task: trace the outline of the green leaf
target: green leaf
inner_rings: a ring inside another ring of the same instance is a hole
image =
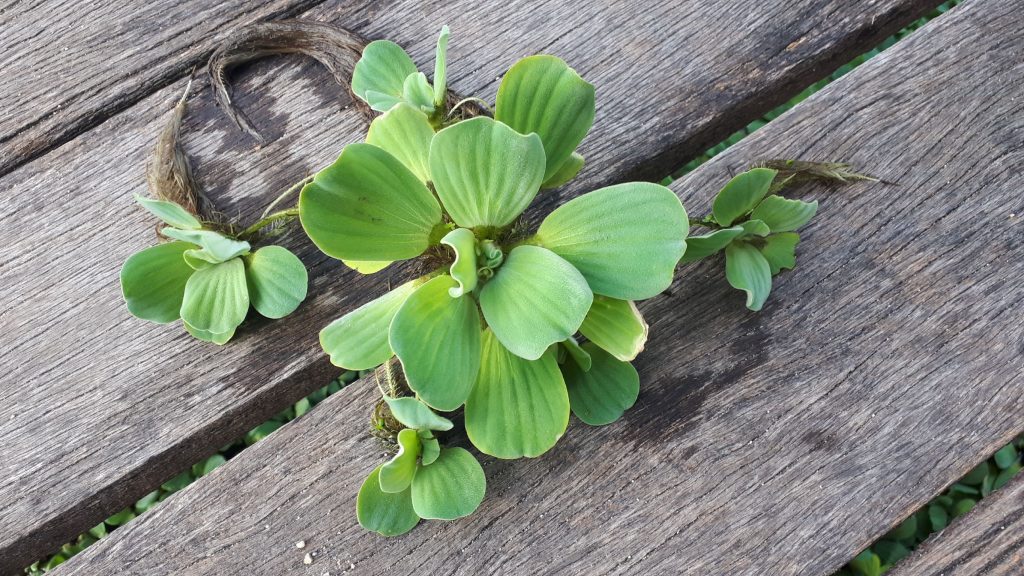
[[[993,457],[998,468],[1002,469],[1006,469],[1019,460],[1019,456],[1014,445],[1011,443],[998,450]]]
[[[162,228],[161,233],[165,236],[200,246],[203,250],[194,252],[194,256],[213,264],[224,262],[245,254],[249,253],[251,247],[248,242],[231,239],[217,232],[206,230],[180,230],[173,228]]]
[[[792,232],[787,232],[772,235],[766,238],[763,245],[759,249],[761,253],[768,262],[772,276],[779,274],[784,269],[791,269],[796,265],[795,254],[795,250],[800,239],[799,234]]]
[[[367,143],[379,147],[392,155],[414,174],[419,180],[425,183],[430,179],[428,164],[430,144],[435,133],[426,115],[408,104],[402,103],[372,121],[366,139]]]
[[[712,255],[720,251],[734,239],[744,234],[746,231],[741,225],[718,230],[699,236],[691,236],[686,239],[686,250],[681,260],[681,263],[693,262]]]
[[[384,397],[394,418],[407,427],[418,430],[426,430],[447,431],[452,429],[453,423],[448,419],[438,415],[419,399],[412,397],[402,397],[396,398]]]
[[[433,87],[434,95],[434,107],[438,109],[442,108],[445,102],[447,92],[446,79],[446,63],[447,45],[449,40],[450,32],[447,25],[443,25],[438,39],[435,56],[434,83]]]
[[[648,335],[648,326],[634,302],[600,296],[596,296],[579,330],[588,339],[618,359],[627,362],[633,360],[644,348]]]
[[[294,410],[296,418],[300,417],[307,413],[312,407],[309,397],[301,399],[294,404]]]
[[[406,283],[334,321],[321,330],[319,337],[322,348],[330,357],[331,364],[351,370],[364,370],[373,368],[387,361],[393,354],[388,339],[388,330],[393,318],[398,310],[406,300],[425,280],[421,278]]]
[[[368,261],[342,260],[342,263],[348,267],[362,274],[367,275],[376,273],[384,269],[394,262],[390,261]]]
[[[740,174],[731,179],[715,198],[712,210],[715,220],[722,226],[731,226],[737,219],[753,210],[761,201],[767,193],[776,174],[775,170],[764,168],[756,168]]]
[[[911,515],[898,526],[889,533],[886,537],[896,540],[903,541],[912,540],[915,538],[917,531],[917,515]]]
[[[637,182],[615,185],[597,190],[572,200],[553,211],[542,223],[535,238],[536,243],[551,250],[579,269],[595,293],[626,300],[638,300],[653,297],[670,286],[677,264],[685,251],[688,220],[685,209],[672,191],[659,184]]]
[[[592,359],[590,355],[584,348],[580,346],[574,338],[570,337],[560,343],[567,352],[572,361],[581,371],[586,372],[590,370],[592,366]]]
[[[542,141],[546,157],[546,166],[543,180],[549,180],[559,171],[586,135],[593,123],[595,110],[594,87],[585,81],[561,59],[547,55],[537,55],[522,59],[510,68],[502,80],[497,95],[495,111],[495,119],[510,126],[521,134],[537,133]]]
[[[585,160],[583,156],[574,151],[567,160],[563,162],[559,170],[544,181],[541,186],[542,189],[546,189],[555,188],[563,185],[575,178],[584,166]]]
[[[481,328],[477,308],[471,297],[452,298],[448,291],[458,283],[449,276],[438,276],[417,289],[406,301],[395,315],[389,330],[389,343],[402,364],[408,385],[428,405],[443,411],[454,410],[463,404],[473,386],[480,363],[480,336]]]
[[[478,381],[465,405],[465,428],[472,443],[484,453],[500,458],[508,459],[539,456],[555,445],[566,429],[570,410],[568,394],[553,351],[549,350],[539,360],[529,361],[513,354],[502,345],[489,329],[483,332],[482,361]]]
[[[744,230],[744,234],[748,236],[754,236],[763,237],[768,235],[771,231],[767,225],[763,221],[757,220],[748,220],[738,224],[739,227]]]
[[[412,502],[415,512],[421,517],[427,519],[453,520],[470,514],[475,511],[483,499],[486,489],[486,479],[482,468],[474,456],[464,448],[443,448],[435,462],[417,469],[412,485]]]
[[[450,268],[450,274],[459,284],[450,290],[450,297],[459,298],[464,294],[472,292],[476,288],[478,279],[476,251],[476,240],[472,231],[465,228],[458,228],[448,233],[445,237],[441,239],[441,243],[449,246],[454,250],[456,257]]]
[[[726,276],[731,287],[747,292],[746,307],[753,311],[760,311],[769,294],[771,289],[771,270],[768,262],[759,250],[748,244],[741,242],[735,242],[726,246]]]
[[[870,550],[864,550],[853,559],[849,564],[855,573],[860,576],[879,576],[883,573],[880,558]]]
[[[127,259],[121,269],[120,278],[122,293],[129,312],[136,317],[158,323],[168,323],[178,319],[187,281],[194,271],[184,262],[183,253],[191,248],[189,244],[182,242],[170,242],[145,249],[134,254]]]
[[[185,230],[197,230],[202,227],[201,223],[191,214],[178,204],[173,202],[151,199],[135,194],[134,199],[145,209],[157,217],[162,221],[172,227]]]
[[[105,520],[105,524],[112,526],[120,526],[128,522],[136,517],[134,510],[130,508],[127,508],[110,517]]]
[[[420,518],[413,509],[411,495],[411,488],[395,494],[383,492],[380,487],[379,474],[382,467],[377,467],[367,478],[360,489],[357,498],[357,518],[360,525],[365,529],[380,533],[385,536],[394,536],[406,533],[414,527],[419,522]]]
[[[366,91],[366,101],[373,110],[380,112],[386,112],[395,106],[404,102],[402,97],[371,90]]]
[[[312,182],[303,187],[299,200],[300,220],[308,236],[323,252],[335,258],[346,260],[401,260],[417,257],[430,245],[432,231],[441,221],[441,209],[430,190],[394,156],[372,144],[348,144],[336,162],[317,173]]]
[[[406,78],[417,71],[415,64],[405,51],[394,42],[379,40],[368,44],[353,71],[351,86],[352,92],[380,112],[386,112],[388,108],[379,105],[381,101],[371,102],[368,92],[374,92],[392,97],[396,101],[401,99]]]
[[[173,493],[182,489],[188,485],[193,481],[193,477],[190,471],[186,471],[179,474],[161,485],[162,490],[169,493]]]
[[[961,482],[967,484],[976,486],[981,484],[990,473],[989,463],[986,460],[977,466],[962,478]]]
[[[977,503],[976,500],[969,498],[965,498],[957,501],[954,505],[952,510],[952,514],[954,518],[961,516],[970,512]]]
[[[479,292],[479,302],[485,319],[499,341],[514,354],[531,361],[540,358],[551,344],[565,340],[578,330],[592,303],[593,295],[584,278],[576,268],[549,250],[536,246],[523,245],[513,249],[490,281]]]
[[[197,329],[186,322],[182,322],[188,333],[197,339],[213,343],[218,345],[222,345],[229,341],[234,336],[235,328],[222,332],[213,332],[206,330]]]
[[[187,281],[181,310],[181,317],[188,325],[199,330],[219,334],[227,333],[233,330],[245,319],[249,306],[249,298],[246,282],[245,269],[241,259],[236,258],[195,272]]]
[[[1000,471],[998,475],[996,475],[992,484],[992,490],[998,490],[1007,484],[1022,468],[1021,462],[1014,462],[1007,468]]]
[[[417,471],[417,461],[421,452],[421,444],[416,429],[405,428],[398,433],[397,440],[399,447],[399,452],[387,463],[380,468],[379,479],[381,490],[388,493],[398,493],[404,491],[410,486]]]
[[[572,412],[584,423],[594,426],[609,424],[619,419],[625,411],[634,405],[639,393],[639,376],[636,370],[630,363],[619,360],[603,350],[592,342],[583,343],[583,349],[590,354],[593,363],[590,371],[582,371],[579,366],[569,363],[563,366],[563,374],[567,388]]]
[[[421,462],[423,466],[427,466],[436,461],[440,454],[440,448],[439,441],[431,435],[427,437],[428,431],[421,430],[419,431],[422,447]]]
[[[414,72],[405,79],[403,86],[403,100],[423,111],[433,111],[433,90],[423,72]]]
[[[98,540],[104,537],[108,534],[105,522],[101,522],[89,530],[88,533]],[[155,495],[159,496],[159,491],[154,491],[147,495],[143,499],[136,503],[136,506],[145,501],[149,500],[150,496]],[[155,503],[155,497],[154,501],[145,506],[144,509],[147,509]]]
[[[910,554],[911,550],[902,544],[897,542],[887,541],[883,540],[876,543],[873,547],[877,552],[883,565],[892,565],[901,560]]]
[[[948,525],[948,513],[943,506],[935,504],[928,505],[928,513],[933,532],[941,531]]]
[[[506,125],[482,116],[460,122],[439,131],[431,141],[429,162],[432,180],[439,198],[452,219],[461,227],[470,228],[482,226],[502,227],[512,222],[532,201],[539,189],[544,173],[544,150],[539,137],[533,133],[525,137]]]
[[[193,475],[198,478],[206,475],[227,462],[223,455],[216,454],[203,461],[192,466]]]
[[[270,245],[256,250],[250,258],[245,259],[246,266],[245,270],[250,303],[262,315],[269,318],[281,318],[293,312],[305,298],[307,293],[308,279],[307,271],[301,260],[288,250],[280,246]]]
[[[773,195],[763,199],[751,213],[751,218],[761,220],[774,232],[788,232],[793,231],[807,223],[816,213],[818,206],[817,200],[811,203],[783,198],[779,196]]]

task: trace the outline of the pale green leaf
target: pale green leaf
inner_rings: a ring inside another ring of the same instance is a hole
[[[192,256],[210,263],[221,263],[248,253],[251,248],[250,243],[229,238],[217,232],[206,230],[181,230],[174,228],[162,228],[160,233],[165,236],[200,246],[202,251],[192,252]]]
[[[461,227],[470,228],[482,226],[500,227],[511,223],[532,201],[539,189],[544,173],[544,149],[538,136],[534,134],[524,136],[506,125],[486,117],[481,116],[454,124],[438,132],[431,141],[429,162],[432,180],[439,198],[452,219]]]
[[[358,143],[347,145],[335,163],[317,173],[313,181],[302,188],[299,202],[300,220],[308,236],[323,252],[335,258],[346,260],[401,260],[417,257],[430,245],[433,229],[442,222],[440,207],[430,190],[394,156],[371,144]]]
[[[648,325],[633,302],[599,296],[595,296],[593,303],[579,330],[589,340],[622,361],[631,361],[643,350],[648,337]]]
[[[413,508],[411,496],[411,487],[399,493],[394,494],[385,492],[381,489],[379,479],[381,467],[377,467],[366,479],[359,491],[357,499],[357,518],[360,525],[365,529],[380,533],[385,536],[394,536],[406,533],[417,525],[420,519]]]
[[[438,415],[419,399],[412,397],[403,397],[395,398],[385,397],[384,399],[394,417],[402,424],[412,429],[423,430],[447,431],[452,429],[453,423],[448,419]]]
[[[498,90],[494,117],[522,134],[537,133],[542,141],[546,157],[546,166],[543,180],[551,179],[558,172],[586,135],[593,123],[595,110],[595,98],[594,87],[583,79],[561,59],[547,55],[536,55],[519,60],[505,75]]]
[[[450,268],[450,274],[459,284],[450,290],[450,297],[457,298],[476,289],[478,279],[476,251],[476,240],[472,231],[464,228],[458,228],[448,233],[440,242],[449,246],[454,250],[456,257]]]
[[[439,441],[428,431],[419,431],[422,447],[421,462],[423,466],[427,466],[436,461],[440,454],[440,448]]]
[[[739,174],[731,179],[715,198],[712,209],[715,220],[722,226],[730,226],[739,218],[753,210],[761,201],[768,192],[776,174],[775,170],[764,168],[756,168]]]
[[[583,349],[591,355],[593,364],[589,371],[584,371],[574,364],[563,365],[563,372],[573,414],[585,423],[594,426],[609,424],[619,419],[625,411],[634,405],[639,393],[639,376],[635,368],[628,362],[621,361],[603,350],[592,342],[583,343]]]
[[[405,103],[396,106],[372,121],[366,138],[366,142],[385,150],[397,159],[421,181],[425,183],[430,179],[428,161],[430,145],[434,133],[426,114]]]
[[[134,198],[141,206],[165,223],[172,227],[184,230],[199,230],[202,226],[196,217],[187,211],[177,203],[147,198],[136,194]]]
[[[367,275],[376,273],[384,269],[394,262],[390,261],[368,261],[346,260],[342,260],[342,263],[348,267],[362,274]]]
[[[185,322],[183,324],[188,333],[197,339],[213,343],[218,345],[222,345],[229,341],[234,336],[235,330],[234,328],[225,332],[220,333],[216,333],[204,330],[197,329]]]
[[[628,300],[638,300],[653,297],[670,286],[676,266],[686,249],[685,239],[688,232],[688,220],[686,212],[676,195],[664,186],[651,183],[637,182],[615,185],[597,190],[572,200],[553,211],[542,223],[535,238],[536,243],[551,250],[579,269],[595,293]]]
[[[433,111],[433,90],[423,72],[416,72],[409,75],[405,80],[403,87],[403,100],[422,111]]]
[[[424,279],[416,279],[401,285],[382,296],[365,304],[334,321],[321,330],[319,337],[322,348],[330,357],[331,363],[339,367],[351,370],[364,370],[373,368],[387,361],[393,354],[388,341],[388,330],[393,318],[398,310],[415,289],[424,283]]]
[[[373,110],[380,112],[386,112],[395,106],[404,102],[402,97],[380,92],[370,90],[366,92],[366,101]]]
[[[405,51],[392,41],[379,40],[370,43],[365,47],[362,56],[354,68],[352,76],[351,89],[354,94],[370,104],[377,111],[386,112],[388,108],[375,106],[375,102],[371,102],[368,93],[372,91],[392,97],[397,101],[402,97],[404,82],[409,75],[418,72],[415,64]]]
[[[578,343],[574,338],[570,337],[561,343],[563,347],[567,352],[570,359],[584,372],[589,371],[592,365],[592,359],[589,354]]]
[[[421,452],[421,442],[415,429],[406,428],[400,431],[397,436],[397,441],[399,445],[399,452],[387,463],[380,468],[379,479],[381,490],[388,493],[398,493],[407,489],[411,484],[417,469],[417,461]]]
[[[437,44],[435,56],[434,83],[433,87],[434,95],[434,107],[440,109],[444,105],[447,93],[446,76],[446,69],[447,45],[449,40],[450,32],[448,26],[444,25],[441,30]]]
[[[474,456],[464,448],[443,448],[435,461],[418,469],[412,483],[412,503],[415,511],[420,517],[428,519],[452,520],[472,514],[482,501],[486,491],[486,479],[482,468]]]
[[[584,166],[585,160],[583,156],[574,151],[567,160],[562,165],[559,170],[542,183],[541,188],[546,189],[555,188],[563,185],[575,178]]]
[[[809,203],[798,200],[787,199],[775,195],[764,198],[751,213],[751,218],[761,220],[769,227],[772,232],[788,232],[793,231],[807,223],[816,213],[818,206],[817,200]]]
[[[446,275],[436,277],[417,289],[406,301],[395,315],[389,330],[390,345],[402,364],[408,385],[426,404],[439,410],[452,411],[463,404],[473,386],[480,363],[480,338],[481,328],[476,304],[469,295],[452,299],[448,290],[458,285],[455,280]]]
[[[122,293],[129,312],[136,317],[158,323],[168,323],[178,319],[187,281],[193,273],[193,269],[183,260],[183,253],[193,247],[189,244],[182,242],[170,242],[145,249],[134,254],[127,259],[121,269],[120,278]]]
[[[186,250],[182,255],[184,260],[188,266],[194,270],[197,270],[208,267],[219,262],[219,260],[206,250],[197,248]]]
[[[763,237],[768,235],[771,231],[769,227],[762,220],[751,219],[740,223],[737,225],[743,230],[745,235]]]
[[[712,255],[720,251],[734,239],[745,233],[745,229],[740,226],[734,226],[729,228],[718,230],[699,236],[691,236],[686,239],[686,251],[680,263],[686,263],[695,261]]]
[[[280,246],[270,245],[258,249],[249,257],[244,259],[246,266],[246,278],[250,303],[260,314],[268,318],[281,318],[293,312],[306,297],[308,284],[308,274],[301,260],[288,250]]]
[[[750,310],[757,311],[761,309],[771,290],[771,270],[768,262],[758,249],[744,242],[734,242],[725,248],[726,260],[726,276],[731,287],[747,292],[746,305]]]
[[[500,343],[490,330],[485,330],[483,337],[482,360],[478,381],[465,405],[465,428],[472,443],[482,452],[500,458],[508,459],[539,456],[555,445],[566,429],[569,413],[569,400],[564,381],[556,361],[554,350],[549,350],[538,360],[529,361],[513,354]]]
[[[216,334],[222,334],[232,331],[244,320],[249,307],[249,298],[244,264],[239,257],[194,272],[187,281],[181,311],[181,318],[191,326],[199,330]]]
[[[484,285],[479,294],[480,306],[487,323],[504,346],[518,356],[531,360],[539,359],[551,344],[565,340],[578,330],[592,302],[593,295],[584,278],[576,268],[549,250],[538,246],[523,245],[513,249],[492,279]]]
[[[782,269],[791,269],[796,265],[795,254],[795,250],[800,238],[798,234],[794,232],[788,232],[786,233],[774,234],[766,238],[763,245],[759,249],[769,264],[772,276],[779,274]]]

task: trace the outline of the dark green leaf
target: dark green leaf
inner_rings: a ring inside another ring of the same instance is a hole
[[[761,253],[767,261],[772,275],[777,275],[784,269],[791,269],[796,265],[795,254],[795,250],[800,238],[798,234],[794,232],[774,234],[765,239],[763,244],[759,249]]]
[[[357,499],[357,518],[360,525],[365,529],[377,532],[385,536],[396,536],[407,532],[413,528],[420,520],[413,508],[411,497],[411,487],[399,493],[387,493],[381,490],[379,479],[379,474],[381,467],[377,467],[366,479],[359,491]]]
[[[631,364],[617,359],[591,342],[587,342],[582,346],[592,359],[592,368],[588,371],[583,371],[576,363],[567,363],[562,368],[567,388],[572,412],[583,422],[593,426],[609,424],[619,419],[626,410],[633,406],[639,394],[639,375]]]
[[[735,226],[728,228],[718,230],[699,236],[691,236],[686,239],[686,250],[681,260],[681,263],[693,262],[714,254],[721,250],[733,240],[746,232],[742,226]]]
[[[731,179],[715,198],[712,210],[715,220],[722,226],[731,226],[737,219],[753,210],[761,201],[767,193],[776,174],[775,170],[763,168],[756,168],[740,174]]]
[[[740,242],[734,242],[726,247],[726,277],[732,287],[747,292],[746,306],[751,310],[757,311],[761,309],[771,290],[771,270],[768,262],[759,250],[748,244]]]
[[[786,199],[776,195],[772,195],[763,199],[751,213],[751,219],[761,220],[769,227],[772,232],[787,232],[794,231],[808,222],[816,213],[818,205],[816,201],[810,203],[797,200]]]

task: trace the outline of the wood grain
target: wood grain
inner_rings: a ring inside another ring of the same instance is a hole
[[[1024,23],[1019,0],[967,2],[834,84],[673,186],[696,215],[729,175],[765,157],[844,158],[897,185],[862,184],[836,191],[809,188],[804,196],[822,200],[818,218],[804,231],[797,271],[781,276],[763,313],[749,313],[723,279],[720,260],[685,266],[671,292],[643,304],[653,337],[638,362],[643,384],[638,404],[617,424],[591,429],[575,421],[558,446],[540,458],[510,462],[484,458],[489,495],[474,517],[451,523],[429,523],[400,538],[386,539],[361,531],[353,517],[358,484],[384,457],[366,431],[367,408],[377,393],[368,381],[353,385],[64,565],[57,574],[129,573],[164,574],[728,574],[829,574],[1024,429],[1017,401],[1024,393],[1024,331],[1018,311],[1024,292],[1024,211],[1019,192],[1019,167],[1024,160],[1024,38],[1016,33]],[[303,565],[304,553],[313,552],[314,563]]]
[[[230,346],[219,348],[191,341],[177,326],[154,326],[128,316],[116,285],[119,265],[131,253],[153,242],[152,224],[130,200],[131,193],[144,191],[142,160],[185,81],[166,88],[0,180],[0,272],[5,280],[0,287],[0,365],[5,369],[0,390],[0,502],[0,573],[16,570],[88,528],[326,382],[334,373],[319,349],[316,332],[331,319],[385,290],[403,271],[371,279],[344,272],[296,235],[289,240],[312,273],[310,298],[297,314],[262,331],[267,322],[252,319]],[[305,16],[349,25],[368,37],[391,37],[408,47],[417,61],[429,64],[438,25],[447,21],[455,32],[450,49],[452,88],[493,98],[498,74],[519,57],[540,50],[560,54],[598,87],[597,125],[582,147],[589,163],[575,186],[543,197],[536,215],[567,196],[639,174],[663,174],[717,137],[727,134],[912,19],[937,0],[804,0],[777,5],[752,1],[593,3],[586,7],[546,4],[543,10],[515,1],[490,10],[468,0],[427,4],[411,1],[370,4],[326,3]],[[237,86],[242,106],[272,143],[258,150],[223,119],[201,85],[186,125],[186,148],[193,155],[200,180],[222,210],[250,218],[285,187],[333,159],[344,144],[358,139],[361,127],[354,113],[338,113],[345,103],[343,91],[320,69],[278,64],[258,67]]]
[[[1024,474],[980,502],[970,513],[958,519],[948,528],[934,535],[892,571],[890,576],[1018,576],[1024,572]]]

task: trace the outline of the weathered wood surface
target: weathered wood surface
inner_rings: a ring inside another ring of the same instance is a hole
[[[958,519],[948,528],[934,535],[909,557],[902,562],[891,572],[891,576],[1018,576],[1024,573],[1024,474],[982,501],[968,514]]]
[[[863,184],[833,192],[813,189],[823,205],[800,247],[798,270],[780,277],[764,313],[750,313],[722,278],[721,260],[682,268],[672,293],[644,303],[653,338],[638,363],[643,384],[640,399],[622,422],[592,429],[574,421],[559,446],[540,458],[513,462],[485,459],[489,495],[476,515],[458,522],[424,524],[405,536],[388,540],[360,530],[354,519],[354,497],[363,477],[384,458],[366,431],[367,410],[377,393],[370,382],[358,382],[64,565],[57,573],[250,574],[829,574],[1023,429],[1017,399],[1024,394],[1024,329],[1016,312],[1024,295],[1024,217],[1019,192],[1019,169],[1024,156],[1024,39],[1018,32],[1024,24],[1020,0],[968,2],[823,91],[674,186],[695,214],[731,173],[765,157],[844,158],[899,186]]]
[[[297,314],[265,331],[253,329],[267,323],[253,320],[227,348],[193,342],[176,326],[155,326],[129,317],[120,299],[116,273],[126,256],[152,242],[152,222],[131,204],[130,193],[144,191],[142,162],[171,105],[185,84],[182,79],[53,151],[0,179],[2,301],[0,363],[5,368],[0,394],[0,502],[0,572],[18,569],[104,518],[324,383],[336,372],[324,360],[315,335],[322,325],[384,289],[397,276],[365,278],[344,271],[299,238],[291,238],[312,276],[310,297]],[[543,10],[505,4],[488,9],[468,0],[456,2],[371,4],[328,3],[306,16],[345,24],[370,37],[389,37],[404,43],[419,62],[429,63],[440,22],[453,28],[450,74],[456,91],[493,97],[498,74],[522,55],[544,50],[562,55],[598,86],[598,123],[582,149],[590,162],[577,185],[562,192],[563,197],[636,174],[662,174],[685,158],[907,23],[938,0],[849,1],[805,0],[777,5],[754,1],[599,3],[586,7],[546,5]],[[315,67],[261,66],[239,86],[239,93],[259,91],[262,97],[242,97],[241,103],[272,142],[258,151],[217,112],[201,84],[187,123],[186,145],[204,185],[224,211],[252,217],[277,192],[334,158],[343,144],[360,138],[356,114],[338,112],[343,91]],[[543,204],[547,210],[559,197],[552,193]]]

